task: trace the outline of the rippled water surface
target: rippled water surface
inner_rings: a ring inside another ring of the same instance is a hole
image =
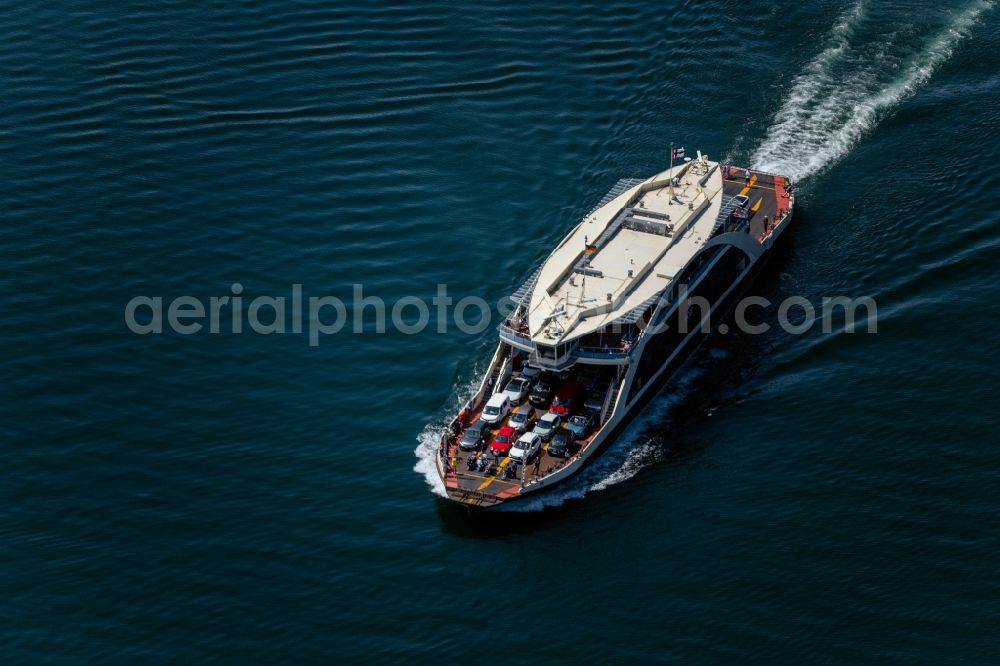
[[[994,406],[1000,361],[1000,170],[1000,9],[993,0],[739,3],[713,0],[676,3],[452,4],[176,1],[161,3],[6,3],[0,18],[0,182],[3,307],[0,658],[3,662],[449,660],[895,663],[999,662],[1000,418]],[[878,334],[822,332],[717,337],[596,464],[555,492],[508,512],[470,519],[435,496],[427,447],[491,354],[495,333],[378,333],[371,321],[310,345],[306,334],[219,333],[132,335],[124,323],[124,306],[133,296],[229,296],[238,281],[245,297],[330,294],[354,303],[353,284],[392,303],[407,294],[429,300],[442,283],[456,299],[474,294],[494,302],[512,290],[618,178],[649,175],[665,166],[670,142],[789,175],[799,183],[795,225],[754,289],[766,298],[870,296],[878,302]]]

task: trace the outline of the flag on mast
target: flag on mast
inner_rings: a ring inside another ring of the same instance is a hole
[[[681,147],[672,150],[672,154],[671,158],[674,160],[683,158],[685,153],[685,147]]]

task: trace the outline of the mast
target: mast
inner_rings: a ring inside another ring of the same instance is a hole
[[[669,190],[669,197],[672,202],[674,198],[673,179],[673,174],[672,174],[674,158],[674,145],[672,141],[670,144],[670,155]]]

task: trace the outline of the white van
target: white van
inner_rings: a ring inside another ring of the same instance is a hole
[[[500,423],[510,412],[511,407],[509,397],[504,393],[497,393],[490,397],[483,410],[482,416],[482,420],[492,425]]]

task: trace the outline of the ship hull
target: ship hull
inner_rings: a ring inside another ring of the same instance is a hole
[[[759,246],[750,248],[755,254],[732,282],[727,284],[721,294],[714,294],[708,314],[709,328],[703,330],[699,321],[695,323],[690,334],[659,347],[669,349],[669,355],[661,364],[655,356],[652,371],[643,360],[646,354],[654,355],[655,343],[660,336],[670,336],[669,331],[647,336],[626,370],[616,393],[621,395],[603,424],[582,451],[553,472],[526,483],[507,488],[500,492],[485,492],[457,484],[457,476],[443,455],[437,458],[438,470],[446,487],[448,499],[475,511],[488,510],[529,497],[538,498],[571,479],[600,457],[631,423],[653,397],[674,381],[679,373],[722,323],[728,322],[735,305],[753,284],[772,255],[774,245],[787,231],[793,219],[794,201],[788,198],[788,208],[780,224],[769,230],[765,224],[756,231],[751,224],[746,232],[751,236],[760,232]],[[506,349],[502,341],[473,403],[489,392],[490,386],[488,379]],[[713,263],[701,278],[703,284],[719,268]],[[742,238],[726,239],[731,233],[721,235],[727,243],[745,244]],[[717,258],[717,264],[726,252],[722,251]],[[673,313],[680,317],[678,304]]]

